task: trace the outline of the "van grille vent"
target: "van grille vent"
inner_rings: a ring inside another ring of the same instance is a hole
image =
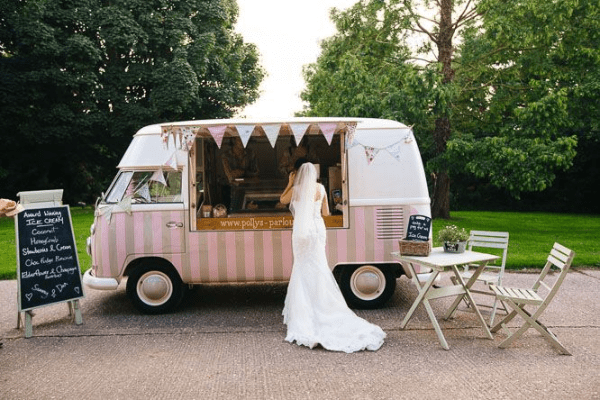
[[[377,238],[381,240],[390,239],[404,239],[404,214],[402,208],[386,208],[384,209],[376,209],[376,216]]]

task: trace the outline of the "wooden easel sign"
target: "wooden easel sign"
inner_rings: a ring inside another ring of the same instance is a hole
[[[81,274],[71,220],[69,206],[28,208],[18,214],[15,221],[17,245],[18,303],[19,307],[18,328],[20,324],[20,313],[25,311],[25,337],[32,337],[32,309],[57,303],[68,302],[70,315],[75,311],[75,324],[82,324],[82,319],[78,299],[84,297]]]

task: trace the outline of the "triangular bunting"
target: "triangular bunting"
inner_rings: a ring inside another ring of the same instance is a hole
[[[135,193],[137,194],[148,202],[152,201],[151,200],[151,198],[148,184],[146,183]]]
[[[337,123],[320,123],[319,126],[329,145],[331,145],[331,143],[332,139],[337,127]]]
[[[310,123],[298,123],[294,124],[290,124],[290,127],[293,133],[295,139],[296,145],[296,146],[300,146],[300,143],[307,130],[310,125]]]
[[[163,145],[164,148],[168,149],[169,130],[168,128],[163,128],[161,133],[161,137]]]
[[[221,148],[221,146],[225,131],[227,127],[226,125],[221,125],[217,126],[214,126],[208,127],[208,129],[210,133],[216,142],[219,149]]]
[[[176,151],[174,151],[170,157],[163,165],[167,166],[174,170],[177,170],[177,160]]]
[[[281,125],[277,124],[273,125],[262,125],[262,127],[269,141],[273,148],[274,148],[278,137]]]
[[[371,165],[377,154],[379,153],[380,149],[368,146],[364,146],[365,152],[367,159],[368,165]]]
[[[165,180],[164,175],[162,168],[159,168],[159,170],[155,171],[151,177],[150,180],[162,183],[165,186],[167,186],[167,184]]]
[[[189,151],[193,146],[195,139],[195,135],[190,127],[185,127],[183,133],[183,138],[182,149]]]
[[[245,148],[254,129],[254,125],[236,125],[236,128],[241,139],[244,147]]]
[[[400,161],[401,159],[401,149],[403,142],[399,141],[387,147],[386,148],[386,149],[396,160]]]
[[[347,129],[346,135],[347,141],[347,145],[350,145],[348,146],[352,147],[354,140],[356,127],[356,123],[354,123],[346,125]]]

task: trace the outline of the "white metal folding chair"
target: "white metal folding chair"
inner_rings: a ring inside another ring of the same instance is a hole
[[[567,274],[575,255],[573,251],[559,244],[555,243],[539,276],[531,289],[512,288],[493,285],[489,286],[495,294],[497,299],[506,303],[513,310],[497,324],[491,328],[491,332],[496,332],[502,327],[510,334],[498,347],[505,348],[530,328],[534,328],[562,354],[571,355],[569,351],[559,342],[554,334],[538,320],[558,291]],[[525,322],[519,329],[511,334],[506,325],[517,315],[521,316]],[[561,271],[556,277],[549,273],[553,265]],[[537,308],[533,314],[525,310],[525,306]]]
[[[493,284],[501,286],[505,268],[509,238],[509,232],[484,231],[471,230],[467,245],[468,250],[486,251],[485,248],[490,249],[498,249],[496,255],[502,254],[497,263],[493,263],[486,265],[484,271],[477,279],[478,282],[483,282],[486,286],[486,290],[472,288],[471,293],[481,294],[491,296],[495,296],[493,292],[489,290],[489,285]],[[486,307],[491,309],[489,325],[493,325],[494,318],[499,307],[508,313],[505,306],[496,297],[492,305],[477,303],[478,307]],[[473,274],[469,266],[465,266],[464,271],[460,275],[466,280],[470,279]]]

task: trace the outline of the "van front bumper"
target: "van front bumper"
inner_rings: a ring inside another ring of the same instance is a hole
[[[85,271],[83,278],[83,283],[88,287],[93,289],[102,290],[117,290],[119,283],[115,278],[99,278],[92,275],[92,269]]]

